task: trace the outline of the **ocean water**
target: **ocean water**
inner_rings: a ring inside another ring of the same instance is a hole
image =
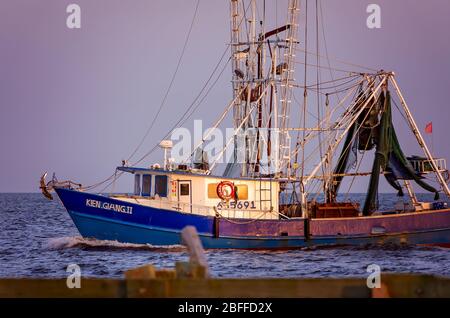
[[[82,239],[59,200],[48,201],[40,194],[0,194],[0,277],[38,277],[61,278],[67,277],[66,269],[69,264],[79,264],[83,277],[121,278],[125,270],[147,264],[152,264],[160,268],[173,268],[176,261],[187,261],[188,257],[186,250],[181,246],[161,247]],[[286,251],[209,250],[206,252],[212,275],[216,277],[342,277],[346,276],[361,277],[366,276],[367,265],[378,264],[383,272],[422,273],[450,276],[450,249],[408,246],[365,246],[363,247],[314,248]],[[395,195],[380,195],[381,206],[397,201]],[[363,195],[352,195],[353,200],[359,201],[363,200]],[[431,195],[420,199],[432,199]]]

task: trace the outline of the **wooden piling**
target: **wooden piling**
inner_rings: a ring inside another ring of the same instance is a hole
[[[182,230],[181,234],[182,242],[187,248],[189,255],[189,263],[178,263],[176,268],[180,275],[190,277],[201,278],[205,278],[209,276],[208,264],[206,258],[205,252],[203,248],[202,244],[195,227],[191,226],[187,226]]]

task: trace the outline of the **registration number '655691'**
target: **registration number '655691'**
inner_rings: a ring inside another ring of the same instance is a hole
[[[256,209],[256,206],[254,201],[230,201],[227,207],[227,204],[223,202],[218,203],[217,208],[218,210],[225,209],[238,209],[240,210],[245,209],[243,210],[252,209]]]

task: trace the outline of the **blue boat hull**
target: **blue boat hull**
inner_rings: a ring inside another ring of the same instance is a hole
[[[403,220],[398,220],[392,217],[380,217],[353,219],[311,221],[308,226],[304,219],[286,220],[261,220],[252,222],[248,220],[217,220],[213,217],[209,217],[166,210],[162,210],[135,204],[128,203],[104,196],[59,188],[56,191],[80,233],[83,237],[117,241],[126,243],[147,244],[158,246],[180,245],[180,232],[187,225],[195,226],[205,248],[266,249],[288,249],[312,246],[382,244],[410,244],[445,245],[450,244],[450,211],[441,211],[431,214],[424,226],[417,225],[419,220],[412,215]],[[386,233],[378,234],[369,233],[365,228],[381,224],[387,228]],[[405,230],[405,224],[410,227]],[[345,229],[350,229],[345,233]]]

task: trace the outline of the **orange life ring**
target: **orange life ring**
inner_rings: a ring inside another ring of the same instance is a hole
[[[217,187],[216,192],[219,198],[226,201],[230,200],[235,197],[235,187],[233,183],[229,181],[223,181],[219,183]]]

